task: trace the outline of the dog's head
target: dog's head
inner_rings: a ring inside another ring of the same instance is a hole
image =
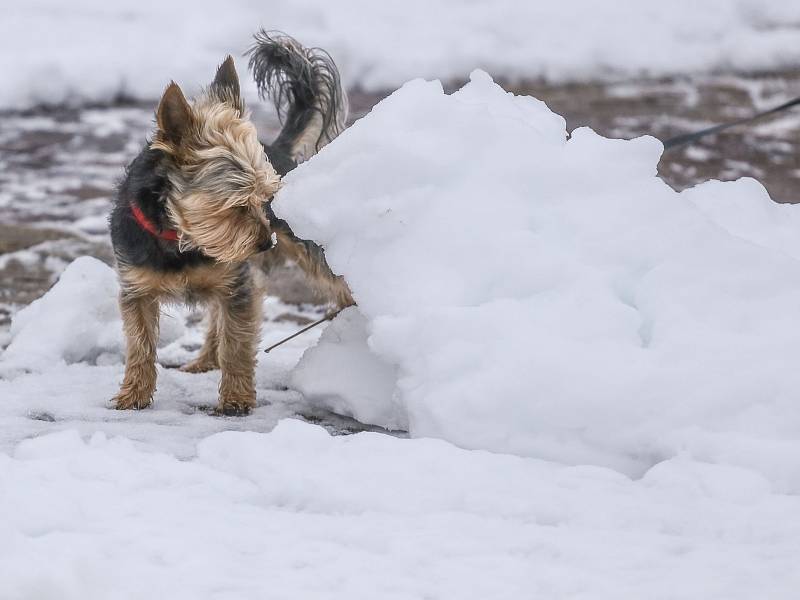
[[[266,158],[255,128],[245,110],[233,59],[229,56],[219,68],[212,84],[190,105],[178,85],[172,82],[163,94],[157,110],[157,128],[151,147],[162,151],[168,156],[166,172],[170,185],[166,208],[177,229],[182,249],[196,249],[221,262],[240,261],[271,246],[271,230],[264,209],[280,187],[279,176]]]

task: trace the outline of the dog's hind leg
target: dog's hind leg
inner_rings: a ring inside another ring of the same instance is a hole
[[[220,310],[217,301],[211,301],[209,304],[208,329],[204,343],[197,358],[181,367],[181,371],[192,373],[201,373],[217,369],[219,368],[218,352],[219,346]]]
[[[230,283],[227,292],[221,295],[219,309],[218,354],[221,373],[219,403],[216,413],[228,415],[245,415],[256,405],[255,374],[257,345],[260,337],[262,299],[260,291],[251,274],[248,263],[244,263],[240,270]]]
[[[149,295],[140,295],[127,292],[123,289],[120,296],[120,305],[127,346],[125,372],[123,382],[114,400],[117,409],[141,409],[150,406],[156,385],[156,346],[158,338],[159,310],[159,303],[156,297]]]

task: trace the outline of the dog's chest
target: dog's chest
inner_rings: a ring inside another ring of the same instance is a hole
[[[236,274],[226,265],[214,264],[200,266],[175,272],[162,272],[143,267],[131,267],[126,269],[121,273],[123,282],[126,287],[138,293],[156,296],[162,298],[191,304],[203,301],[212,296],[226,293],[230,288]]]

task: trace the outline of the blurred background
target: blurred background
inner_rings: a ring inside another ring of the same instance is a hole
[[[151,130],[155,105],[162,90],[173,79],[189,94],[210,82],[216,67],[228,53],[235,57],[246,95],[263,139],[270,140],[280,126],[270,106],[257,99],[243,56],[257,28],[284,30],[305,45],[326,48],[340,67],[351,98],[351,123],[407,80],[419,77],[440,79],[447,90],[456,89],[476,67],[485,70],[510,92],[535,96],[566,118],[568,131],[586,125],[609,137],[629,138],[646,134],[664,139],[770,108],[800,95],[800,2],[784,0],[619,0],[611,4],[580,0],[545,1],[421,0],[387,3],[352,0],[233,1],[177,0],[171,2],[78,0],[69,2],[7,0],[0,23],[0,291],[0,349],[5,345],[11,314],[45,292],[71,260],[86,253],[112,263],[105,216],[124,165],[140,150]],[[658,174],[678,190],[708,179],[758,178],[777,202],[800,202],[800,108],[665,153]],[[273,279],[272,291],[290,306],[319,302],[290,264]]]

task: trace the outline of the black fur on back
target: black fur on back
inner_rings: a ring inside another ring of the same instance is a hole
[[[159,271],[178,271],[184,268],[212,262],[210,258],[197,250],[178,252],[178,242],[163,240],[144,230],[136,221],[131,210],[131,205],[134,201],[146,217],[161,230],[172,228],[166,213],[166,201],[169,185],[165,172],[165,156],[162,151],[151,149],[148,144],[130,164],[118,188],[114,206],[109,219],[111,239],[116,259],[120,266],[144,266]]]
[[[266,149],[270,161],[282,176],[296,165],[290,151],[295,143],[311,124],[316,113],[321,119],[321,127],[316,140],[316,151],[336,137],[343,127],[347,111],[347,100],[342,90],[338,69],[328,53],[320,48],[304,48],[293,38],[280,32],[261,30],[255,36],[255,43],[249,50],[249,65],[262,98],[271,98],[284,126],[277,138]]]

